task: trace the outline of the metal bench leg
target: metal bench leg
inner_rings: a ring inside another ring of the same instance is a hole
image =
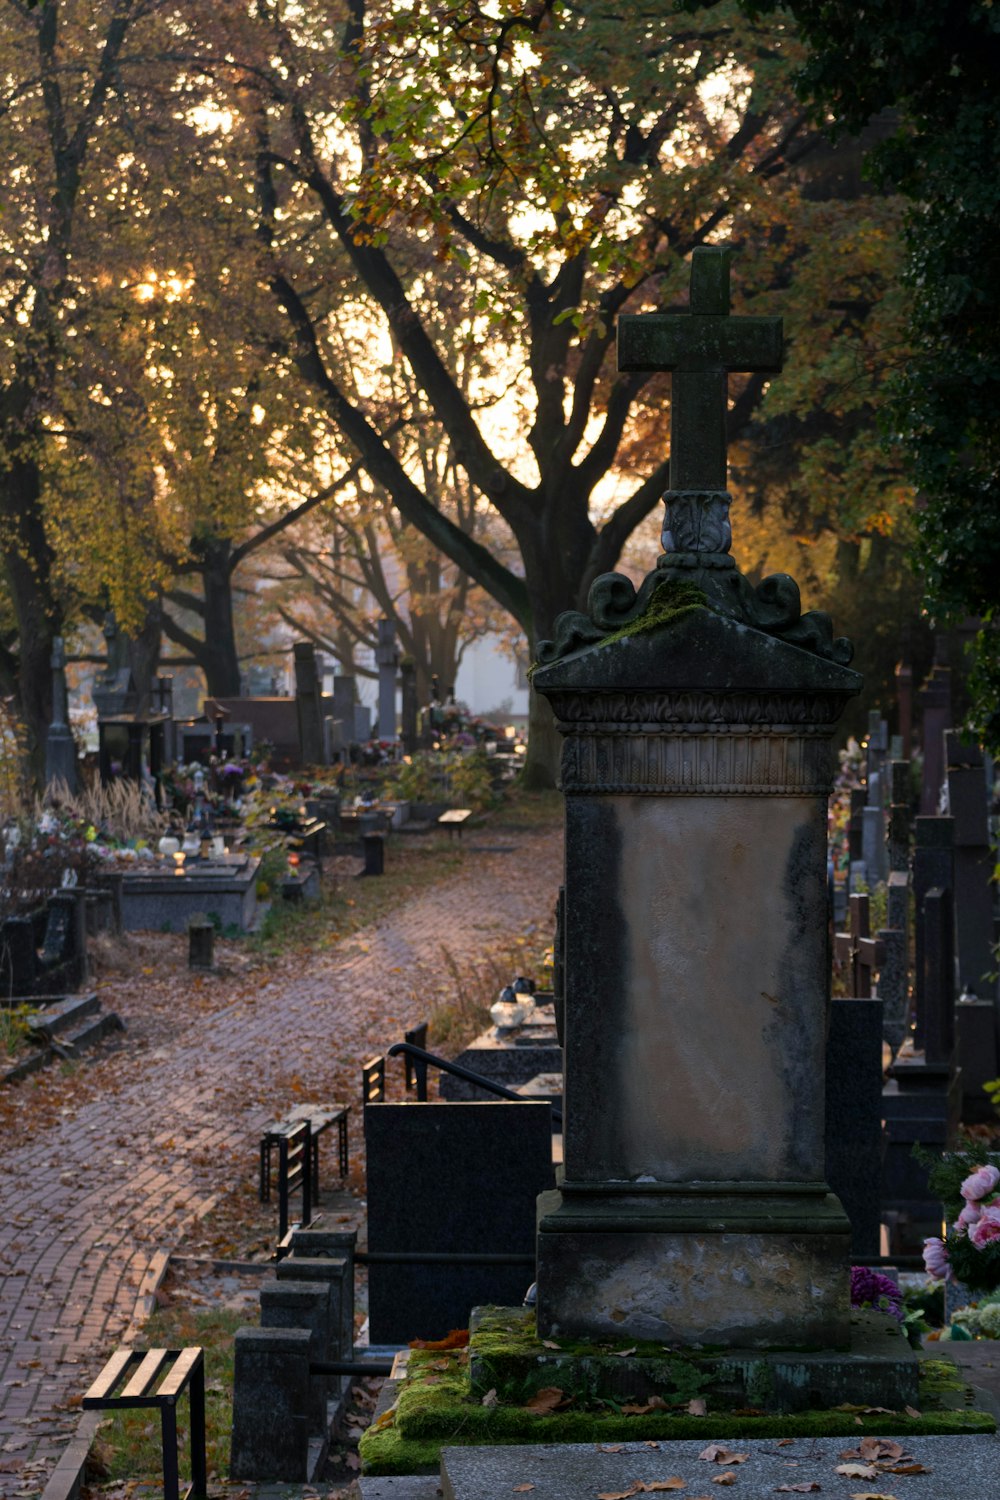
[[[192,1372],[189,1383],[190,1417],[190,1442],[192,1469],[192,1500],[207,1500],[207,1470],[204,1362],[200,1361]]]
[[[176,1406],[172,1401],[164,1401],[160,1408],[161,1416],[161,1434],[163,1461],[164,1500],[179,1500],[179,1471]]]

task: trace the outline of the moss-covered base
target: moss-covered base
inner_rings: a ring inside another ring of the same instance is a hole
[[[788,1415],[764,1414],[751,1408],[727,1409],[723,1397],[705,1389],[706,1415],[691,1415],[684,1400],[678,1409],[649,1403],[591,1399],[552,1388],[535,1406],[500,1403],[491,1391],[480,1397],[471,1391],[468,1350],[443,1352],[424,1350],[411,1353],[408,1374],[399,1386],[395,1402],[365,1433],[360,1444],[363,1472],[374,1475],[435,1473],[441,1447],[452,1445],[503,1445],[520,1443],[613,1442],[648,1439],[663,1441],[690,1439],[732,1440],[757,1437],[892,1436],[983,1434],[996,1430],[993,1416],[971,1409],[972,1393],[949,1361],[922,1361],[918,1416],[904,1411],[875,1410],[858,1402]]]

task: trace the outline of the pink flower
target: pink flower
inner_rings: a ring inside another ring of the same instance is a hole
[[[979,1220],[969,1229],[969,1240],[976,1249],[983,1249],[986,1245],[995,1240],[1000,1240],[1000,1205],[992,1204],[983,1208]]]
[[[949,1263],[947,1248],[941,1238],[925,1238],[923,1253],[925,1268],[928,1274],[933,1277],[946,1280],[950,1278],[951,1270]]]
[[[958,1233],[966,1233],[979,1219],[981,1215],[980,1205],[973,1203],[966,1203],[957,1218],[954,1227]]]
[[[1000,1182],[1000,1170],[991,1165],[982,1165],[961,1183],[961,1194],[968,1202],[979,1202],[995,1190]]]

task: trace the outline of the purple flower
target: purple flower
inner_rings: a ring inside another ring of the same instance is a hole
[[[903,1321],[902,1295],[897,1284],[888,1277],[867,1267],[853,1266],[851,1270],[851,1287],[850,1291],[851,1305],[858,1308],[871,1307],[891,1315],[899,1322]]]
[[[995,1166],[986,1164],[981,1166],[962,1182],[960,1191],[963,1197],[969,1202],[979,1202],[994,1191],[1000,1181],[1000,1171]]]

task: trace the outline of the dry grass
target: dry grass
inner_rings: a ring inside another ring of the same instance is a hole
[[[104,831],[122,843],[143,839],[154,842],[165,830],[169,821],[167,815],[159,811],[150,789],[122,777],[105,785],[96,779],[73,795],[63,781],[51,782],[43,797],[36,799],[35,816],[37,820],[47,808],[54,808]]]

